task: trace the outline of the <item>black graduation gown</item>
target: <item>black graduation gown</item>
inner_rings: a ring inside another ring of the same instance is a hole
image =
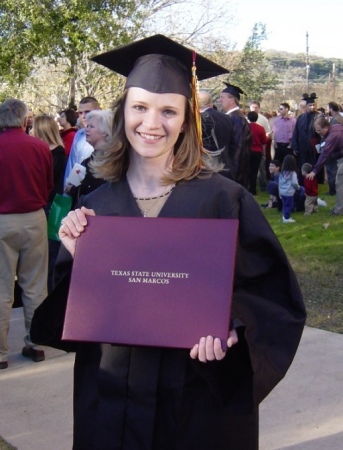
[[[218,111],[213,108],[209,108],[201,113],[202,133],[202,140],[204,148],[210,152],[216,154],[215,158],[219,163],[224,164],[224,170],[220,173],[227,178],[234,179],[234,175],[237,171],[233,162],[233,155],[236,149],[234,136],[233,123],[229,115],[223,113]]]
[[[277,239],[252,196],[237,183],[216,174],[206,178],[178,183],[160,213],[160,217],[207,218],[239,218],[239,234],[233,300],[233,315],[244,325],[238,328],[240,342],[230,349],[223,361],[203,363],[191,359],[187,350],[115,346],[104,344],[87,344],[59,343],[55,328],[60,327],[61,323],[46,305],[55,305],[67,292],[70,264],[61,254],[60,271],[64,273],[56,289],[37,310],[32,324],[31,335],[33,341],[63,347],[67,350],[76,350],[74,386],[74,450],[156,450],[258,450],[258,405],[283,377],[292,361],[302,334],[305,318],[304,306],[296,278]],[[140,211],[125,179],[117,183],[107,183],[81,200],[81,204],[94,210],[99,215],[140,216]]]
[[[233,152],[231,156],[234,168],[233,179],[246,188],[248,188],[249,184],[250,158],[252,139],[251,130],[248,122],[244,114],[239,110],[235,110],[228,115],[232,119],[234,134],[234,143]]]
[[[316,149],[316,145],[320,143],[320,139],[315,130],[314,123],[316,119],[321,115],[317,112],[307,112],[300,115],[297,119],[292,138],[292,150],[296,155],[299,183],[303,185],[303,178],[301,172],[301,168],[304,163],[309,163],[314,167],[318,159],[319,155]],[[320,181],[322,181],[323,172],[321,172]]]

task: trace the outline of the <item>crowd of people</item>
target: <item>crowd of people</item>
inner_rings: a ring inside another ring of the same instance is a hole
[[[316,93],[304,94],[295,111],[291,111],[290,105],[286,102],[281,102],[278,111],[262,113],[260,102],[254,101],[250,103],[250,111],[244,111],[239,108],[240,96],[246,94],[238,87],[225,83],[226,87],[221,93],[217,102],[220,111],[213,112],[216,107],[210,95],[205,91],[199,92],[199,102],[203,125],[203,144],[223,165],[223,173],[245,187],[253,195],[257,194],[257,184],[261,191],[269,191],[270,201],[264,206],[270,208],[277,207],[279,211],[283,211],[283,223],[291,223],[296,221],[289,215],[291,211],[303,211],[307,215],[317,211],[317,206],[326,206],[326,202],[318,196],[318,183],[323,183],[326,178],[329,190],[326,195],[337,195],[337,203],[329,214],[336,215],[342,214],[342,183],[338,169],[343,155],[341,136],[343,120],[342,106],[332,100],[323,108],[316,108]],[[279,177],[274,174],[275,166],[280,171],[282,184],[288,178],[288,192],[293,194],[285,199],[283,186],[279,186]],[[223,120],[224,115],[232,121]],[[311,201],[315,207],[308,207]]]
[[[299,286],[282,248],[254,197],[258,186],[270,193],[269,207],[282,208],[284,223],[292,222],[291,213],[297,201],[296,194],[303,194],[305,214],[316,212],[318,197],[317,183],[325,166],[331,177],[331,193],[337,195],[337,204],[332,214],[342,214],[343,136],[338,104],[330,101],[327,118],[316,112],[315,94],[303,96],[307,109],[296,118],[291,116],[288,103],[280,103],[279,113],[266,118],[258,101],[251,102],[248,114],[240,109],[241,89],[226,82],[216,104],[208,92],[191,89],[193,52],[159,34],[98,56],[95,61],[127,77],[125,90],[110,110],[102,110],[98,101],[92,97],[82,98],[77,108],[62,109],[57,120],[47,115],[34,115],[20,99],[8,99],[0,105],[0,169],[2,183],[0,195],[0,369],[8,368],[9,350],[7,341],[15,282],[21,287],[26,332],[22,355],[36,362],[44,361],[44,344],[76,352],[74,386],[74,450],[117,449],[147,449],[184,450],[192,448],[213,449],[256,450],[258,446],[258,405],[284,376],[294,357],[305,321],[305,310]],[[232,314],[225,348],[216,336],[199,336],[192,349],[154,348],[93,342],[80,343],[63,341],[60,336],[65,306],[58,311],[55,306],[66,302],[76,243],[87,227],[88,218],[96,214],[146,218],[239,219],[232,301]],[[56,195],[72,197],[72,209],[62,221],[57,248],[47,237],[47,219]],[[197,71],[200,80],[229,72],[225,69],[197,54]],[[198,115],[202,118],[202,140],[197,129]],[[199,111],[191,108],[198,94]]]
[[[81,103],[88,105],[94,103],[99,110],[94,112],[87,127],[86,114],[72,108],[61,111],[57,120],[51,116],[43,114],[34,115],[21,100],[9,99],[0,105],[0,126],[3,131],[0,135],[0,146],[1,150],[0,165],[1,177],[3,184],[0,197],[1,260],[0,291],[1,295],[0,310],[0,369],[7,369],[9,348],[8,349],[7,337],[14,292],[18,292],[21,297],[25,321],[26,333],[22,355],[38,362],[45,360],[44,348],[33,344],[30,338],[30,325],[34,311],[53,288],[53,272],[60,245],[59,241],[47,238],[47,219],[56,194],[63,195],[72,195],[74,205],[79,196],[89,192],[105,181],[93,178],[87,166],[93,151],[101,151],[101,147],[111,133],[113,111],[101,110],[94,98],[87,98]],[[73,157],[85,166],[86,175],[77,187],[65,183],[65,175],[68,161]],[[74,142],[80,142],[79,136],[85,136],[82,149],[78,154],[79,147],[75,149]],[[88,153],[81,152],[86,148]]]

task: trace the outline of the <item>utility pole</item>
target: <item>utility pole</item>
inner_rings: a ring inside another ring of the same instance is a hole
[[[309,35],[307,31],[306,34],[306,80],[307,92],[309,92],[309,72],[310,68],[309,61],[309,44],[308,46]]]

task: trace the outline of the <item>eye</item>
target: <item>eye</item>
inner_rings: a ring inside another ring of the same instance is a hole
[[[163,114],[167,117],[171,117],[176,115],[177,114],[176,111],[175,111],[171,109],[165,109],[163,112]]]
[[[133,105],[133,109],[138,110],[136,111],[142,112],[146,111],[146,107],[142,105]]]

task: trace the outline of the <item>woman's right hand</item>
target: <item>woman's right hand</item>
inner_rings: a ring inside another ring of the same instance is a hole
[[[93,209],[88,209],[82,206],[81,209],[77,209],[69,212],[67,216],[62,220],[60,229],[58,233],[61,241],[66,248],[71,254],[74,258],[76,244],[76,240],[84,230],[87,223],[87,215],[95,216],[95,213]]]

